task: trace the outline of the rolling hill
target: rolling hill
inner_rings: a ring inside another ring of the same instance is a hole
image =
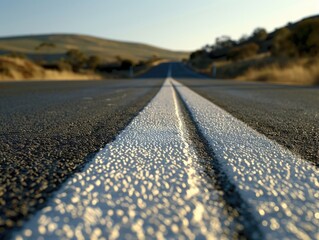
[[[180,60],[183,58],[188,58],[189,52],[180,52],[168,50],[145,44],[117,41],[83,35],[67,34],[52,34],[50,35],[36,35],[0,38],[0,54],[4,54],[12,52],[19,53],[27,55],[30,59],[52,61],[61,59],[68,50],[73,49],[78,49],[88,55],[96,55],[105,61],[114,61],[118,56],[124,59],[130,59],[135,61],[151,59],[155,55],[161,58],[172,60]]]

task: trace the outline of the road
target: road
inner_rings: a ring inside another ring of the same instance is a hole
[[[93,154],[113,139],[154,96],[162,84],[163,80],[106,80],[108,81],[68,82],[0,83],[0,107],[1,111],[0,118],[1,125],[0,130],[0,157],[1,165],[0,184],[1,188],[0,201],[0,238],[7,235],[13,227],[22,224],[21,220],[28,216],[37,209],[41,208],[48,197],[71,175],[82,168],[85,163],[91,159]]]
[[[2,169],[6,169],[3,181],[5,188],[2,200],[6,226],[3,236],[9,236],[10,228],[39,208],[47,205],[26,223],[21,231],[15,234],[16,239],[42,237],[64,238],[99,237],[106,235],[110,238],[173,237],[177,234],[186,238],[200,237],[213,238],[261,238],[303,237],[318,238],[316,230],[319,226],[318,199],[318,170],[311,163],[318,161],[309,157],[309,152],[301,152],[301,144],[289,151],[283,141],[272,138],[273,132],[267,134],[256,127],[270,120],[259,121],[254,127],[256,115],[268,105],[275,116],[282,116],[285,123],[299,116],[295,109],[307,105],[307,97],[313,93],[312,100],[318,100],[315,95],[316,89],[210,80],[198,75],[179,63],[158,65],[139,79],[96,82],[68,83],[41,83],[30,85],[13,83],[0,85],[2,92],[0,99],[4,130],[1,135],[4,145]],[[304,100],[296,106],[289,99],[289,90],[299,93],[297,98]],[[309,102],[308,114],[316,119],[318,111]],[[284,122],[274,121],[278,132],[289,127],[280,125]],[[272,106],[280,103],[286,114],[279,114],[280,109]],[[154,98],[165,78],[165,84]],[[296,145],[299,145],[290,137],[284,136]],[[223,106],[227,112],[214,105]],[[91,154],[103,147],[96,155]],[[240,113],[251,121],[244,120]],[[315,122],[310,130],[317,127]],[[60,149],[65,150],[55,154]],[[270,139],[276,140],[280,145]]]

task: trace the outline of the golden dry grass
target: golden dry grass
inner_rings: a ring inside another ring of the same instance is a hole
[[[66,71],[62,71],[46,70],[30,61],[25,59],[5,57],[0,57],[0,81],[7,81],[38,80],[86,80],[101,79],[101,77],[97,75],[91,74],[78,74],[71,72]]]
[[[277,83],[301,85],[308,85],[319,84],[319,59],[311,58],[299,58],[295,59],[283,58],[276,58],[272,57],[268,54],[260,54],[251,58],[240,61],[232,62],[234,61],[221,60],[213,62],[212,60],[208,61],[208,59],[202,60],[201,61],[197,60],[192,62],[193,68],[197,71],[211,76],[212,72],[212,67],[214,64],[217,68],[217,78],[224,79],[236,79],[246,81],[257,81]]]
[[[277,83],[291,84],[298,85],[308,85],[319,84],[319,60],[299,59],[288,64],[284,66],[280,66],[280,64],[276,63],[270,65],[259,69],[253,68],[249,69],[242,75],[236,78],[242,80],[255,81],[259,81]]]

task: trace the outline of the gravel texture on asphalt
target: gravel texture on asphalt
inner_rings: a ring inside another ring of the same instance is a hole
[[[201,95],[224,109],[256,130],[302,157],[319,167],[319,87],[310,87],[279,85],[263,83],[244,82],[229,80],[218,80],[206,78],[198,74],[195,74],[182,64],[178,63],[173,63],[173,77],[178,79],[182,83]]]
[[[176,87],[174,86],[176,93],[178,96],[180,106],[183,117],[188,133],[190,139],[198,157],[201,161],[204,171],[211,180],[211,184],[214,184],[214,188],[219,190],[222,194],[219,197],[218,201],[222,202],[226,214],[231,217],[232,221],[229,221],[229,225],[224,230],[228,233],[227,238],[234,239],[262,239],[262,234],[255,218],[251,213],[251,209],[245,200],[241,196],[235,184],[230,181],[229,177],[223,169],[220,162],[216,157],[213,149],[212,149],[200,130],[200,128],[193,117],[191,112]]]
[[[167,74],[170,63],[165,63],[153,68],[143,76],[145,80],[125,80],[80,82],[8,83],[0,83],[0,239],[8,236],[12,228],[22,225],[24,219],[28,218],[31,213],[44,206],[48,198],[69,176],[82,169],[85,163],[93,157],[95,152],[114,139],[118,134],[131,120],[155,95]],[[305,87],[287,86],[259,83],[246,83],[228,80],[215,80],[206,78],[193,72],[180,63],[172,63],[172,76],[204,97],[218,105],[259,132],[276,141],[283,146],[318,166],[319,162],[319,87]]]
[[[224,211],[224,204],[217,199],[221,198],[222,192],[214,188],[212,179],[208,178],[203,170],[202,159],[198,157],[188,136],[188,132],[185,126],[175,91],[172,86],[170,80],[167,80],[154,99],[133,120],[117,137],[114,141],[106,145],[85,168],[82,172],[76,174],[70,178],[66,182],[49,202],[47,207],[38,212],[13,239],[17,239],[103,239],[228,239],[233,230],[229,226],[233,218]]]
[[[202,97],[177,81],[173,81],[173,83],[190,112],[194,122],[198,127],[198,129],[214,154],[214,161],[219,161],[219,166],[227,177],[230,183],[234,184],[236,191],[247,204],[246,211],[250,210],[265,239],[318,239],[319,220],[318,216],[319,202],[319,173],[317,168],[308,162],[301,159],[290,151],[251,128],[208,100]],[[260,239],[260,236],[256,236],[251,238]],[[250,220],[248,216],[245,221]]]
[[[77,82],[39,82],[27,83],[23,82],[11,83],[0,83],[0,120],[1,124],[0,133],[0,239],[7,238],[12,228],[22,225],[23,221],[38,209],[44,206],[47,199],[69,176],[82,169],[85,163],[93,157],[95,152],[114,139],[118,134],[131,120],[157,93],[163,81],[162,79],[154,80],[130,80],[85,81]]]

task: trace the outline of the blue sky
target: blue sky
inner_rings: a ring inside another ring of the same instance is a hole
[[[192,50],[197,49],[208,43],[212,44],[217,36],[228,35],[236,40],[243,34],[249,34],[257,27],[265,27],[269,32],[277,27],[285,25],[289,21],[295,21],[307,16],[319,13],[319,0],[270,0],[266,1],[256,0],[53,0],[0,0],[0,36],[6,36],[26,34],[53,33],[79,33],[113,39],[146,43],[170,49],[181,50]]]

